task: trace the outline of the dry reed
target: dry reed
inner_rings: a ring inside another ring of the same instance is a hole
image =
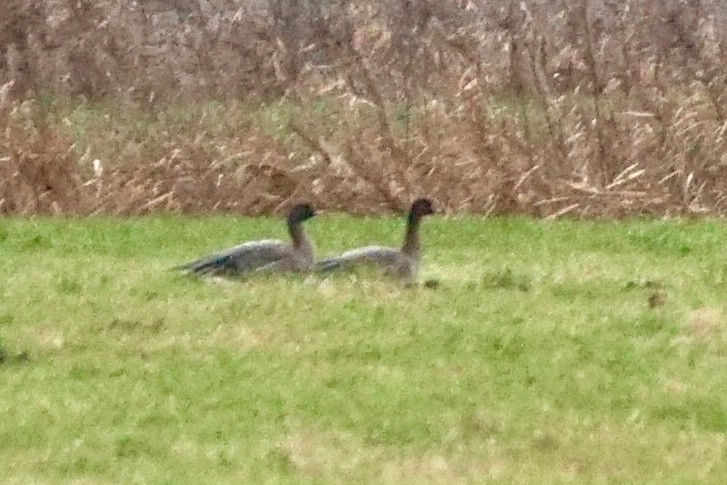
[[[135,214],[162,211],[191,212],[224,211],[254,214],[278,211],[293,199],[309,199],[321,207],[367,212],[400,210],[416,195],[427,194],[448,210],[496,214],[524,213],[543,217],[722,214],[727,210],[727,74],[727,7],[717,0],[666,1],[646,0],[571,2],[547,0],[495,4],[482,0],[323,2],[223,0],[213,9],[205,2],[100,2],[11,0],[0,27],[0,209],[0,213]],[[77,119],[80,109],[100,114],[97,123]]]

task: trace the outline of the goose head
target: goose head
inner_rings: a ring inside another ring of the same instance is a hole
[[[289,224],[297,224],[301,222],[305,221],[315,216],[316,212],[314,208],[311,204],[303,203],[293,206],[289,212],[287,220]]]
[[[428,199],[424,198],[419,199],[415,200],[411,207],[409,214],[409,221],[417,220],[424,216],[434,214],[435,212],[432,202]]]

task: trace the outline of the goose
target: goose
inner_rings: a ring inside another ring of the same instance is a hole
[[[365,264],[378,266],[383,268],[387,274],[391,274],[411,283],[416,277],[421,259],[421,247],[419,233],[419,226],[423,217],[435,213],[432,202],[428,199],[422,198],[414,201],[408,214],[406,230],[403,244],[401,248],[374,246],[369,246],[353,249],[343,253],[339,256],[326,259],[319,262],[316,269],[320,272],[326,272],[338,269],[348,268],[358,265]]]
[[[316,212],[312,205],[304,203],[293,206],[290,210],[287,217],[287,225],[291,242],[270,239],[247,242],[182,265],[175,268],[193,274],[201,275],[240,276],[255,272],[304,272],[311,271],[315,266],[314,246],[304,232],[301,223],[315,216]]]

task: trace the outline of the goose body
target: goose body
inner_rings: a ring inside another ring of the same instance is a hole
[[[302,228],[302,222],[314,216],[316,211],[308,204],[300,204],[293,207],[288,215],[287,221],[291,242],[274,239],[270,239],[247,242],[182,265],[177,268],[198,275],[239,276],[254,272],[305,272],[313,269],[315,262],[314,246],[305,234]]]
[[[403,246],[399,248],[380,246],[368,246],[349,250],[338,256],[326,259],[317,264],[317,271],[324,272],[353,267],[359,265],[374,265],[383,268],[386,273],[412,282],[417,276],[421,260],[421,247],[419,233],[419,226],[423,217],[435,212],[429,199],[419,199],[412,204],[408,215],[406,231]]]

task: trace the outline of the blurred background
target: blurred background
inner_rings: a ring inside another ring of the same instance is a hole
[[[0,214],[115,214],[231,212],[245,214],[279,213],[294,200],[309,200],[322,208],[363,213],[398,212],[417,196],[428,195],[447,210],[489,214],[525,214],[541,217],[723,214],[727,208],[727,5],[719,0],[639,0],[613,1],[363,0],[355,2],[312,0],[150,0],[121,2],[106,0],[6,0],[0,23]]]

